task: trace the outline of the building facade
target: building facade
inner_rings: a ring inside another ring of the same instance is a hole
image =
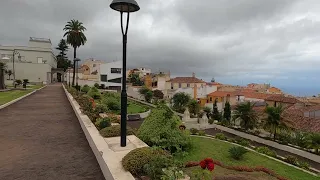
[[[100,75],[99,80],[101,86],[103,84],[107,89],[116,90],[121,90],[122,84],[121,86],[122,72],[122,61],[113,61],[115,62],[111,62],[105,63],[100,65]]]
[[[53,69],[57,68],[57,61],[55,56],[51,48],[52,44],[50,39],[36,38],[30,37],[29,41],[28,46],[0,46],[0,60],[6,63],[7,67],[7,70],[11,70],[15,75],[15,79],[28,79],[32,83],[49,83],[57,80],[57,75],[52,73]],[[11,83],[14,77],[12,74],[11,76],[6,78],[6,84]]]

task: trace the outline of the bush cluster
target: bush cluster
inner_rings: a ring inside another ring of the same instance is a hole
[[[97,121],[95,122],[95,126],[96,126],[98,130],[100,130],[107,127],[111,126],[111,123],[109,118],[101,118],[97,119]]]
[[[256,150],[257,152],[273,157],[277,157],[277,155],[275,151],[271,150],[267,147],[263,146],[259,146],[261,147],[257,147]]]
[[[199,131],[199,130],[195,128],[191,128],[190,131],[190,132],[192,135],[196,135]]]
[[[184,132],[179,129],[180,121],[179,117],[175,116],[171,110],[165,105],[160,105],[153,109],[149,116],[145,119],[140,128],[138,132],[138,137],[150,146],[157,146],[169,151],[173,153],[182,150],[189,148],[191,144],[188,136]]]
[[[248,152],[245,148],[238,146],[233,146],[235,147],[232,147],[229,149],[229,153],[232,158],[236,160],[238,160],[242,159],[243,155]]]
[[[119,125],[114,125],[116,126],[112,126],[106,127],[104,128],[99,131],[100,133],[103,137],[113,137],[120,136],[121,134],[121,126]],[[130,127],[127,127],[127,135],[133,135],[135,134],[134,130]]]
[[[81,88],[81,92],[88,93],[90,89],[91,88],[87,85],[85,85]]]
[[[225,140],[227,140],[227,137],[222,133],[217,133],[215,136],[216,139]]]
[[[91,97],[95,99],[100,99],[101,98],[101,94],[98,89],[99,88],[93,87],[88,91],[88,93],[87,94]]]

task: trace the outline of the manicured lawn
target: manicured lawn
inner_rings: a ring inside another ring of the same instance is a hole
[[[225,142],[217,141],[219,140],[197,137],[191,137],[192,142],[194,147],[189,151],[188,155],[184,157],[180,157],[180,161],[184,162],[193,161],[199,161],[207,157],[210,157],[216,160],[218,160],[227,165],[250,166],[248,167],[263,166],[274,171],[280,175],[290,179],[291,180],[320,180],[320,177],[316,177],[307,173],[286,165],[253,152],[249,152],[245,154],[243,159],[239,161],[233,160],[229,155],[228,151],[233,145]]]
[[[0,92],[0,105],[7,103],[13,100],[29,93],[33,91],[34,90],[11,90],[13,91]]]
[[[144,106],[139,104],[132,101],[129,101],[129,106],[127,108],[127,113],[130,114],[142,113],[147,111],[148,109]]]

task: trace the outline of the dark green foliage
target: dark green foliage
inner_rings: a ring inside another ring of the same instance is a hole
[[[315,149],[315,150],[317,154],[319,153],[320,145],[320,134],[318,133],[313,133],[309,135],[307,143],[308,143],[308,147],[314,149]]]
[[[208,121],[209,124],[213,124],[214,123],[214,119],[210,118]]]
[[[308,170],[310,167],[309,163],[308,163],[304,161],[299,161],[298,164],[298,166],[304,169]]]
[[[172,99],[173,107],[174,110],[180,113],[184,113],[185,110],[191,98],[190,97],[188,94],[181,92],[180,93],[176,93],[173,97]]]
[[[140,90],[139,88],[139,93],[144,97],[146,101],[150,103],[152,99],[153,95],[153,94],[152,90],[151,90],[144,86],[144,88],[143,86]]]
[[[29,80],[27,79],[23,79],[23,83],[28,84],[29,82]]]
[[[125,170],[128,171],[134,175],[140,175],[144,173],[144,166],[149,163],[152,159],[154,157],[159,155],[160,156],[167,156],[167,153],[164,151],[160,149],[156,149],[149,147],[145,147],[141,148],[138,148],[131,151],[122,159],[122,164]]]
[[[229,102],[227,101],[225,104],[223,116],[226,120],[230,122],[231,116],[231,107]]]
[[[106,105],[102,104],[97,104],[94,110],[96,113],[105,113],[109,111],[108,107]]]
[[[195,128],[191,128],[190,131],[190,132],[192,135],[196,135],[199,131],[199,130]]]
[[[253,110],[254,105],[255,104],[250,102],[246,102],[237,105],[234,114],[234,119],[241,119],[240,126],[246,130],[251,129],[253,129],[256,125],[257,119],[258,121],[258,115],[257,117],[256,111]]]
[[[153,180],[159,180],[163,174],[163,173],[162,169],[167,168],[171,166],[172,166],[173,162],[172,158],[167,155],[159,154],[155,154],[157,155],[152,156],[149,162],[145,165],[144,166],[144,171],[148,176],[149,177]]]
[[[200,136],[205,136],[206,135],[205,131],[201,130],[198,132],[199,137]]]
[[[205,112],[208,119],[212,119],[210,118],[211,114],[211,110],[210,107],[204,107],[203,110]],[[213,123],[212,121],[211,125]]]
[[[162,91],[160,90],[154,90],[153,93],[154,98],[159,99],[163,99],[164,95]]]
[[[219,111],[218,110],[217,103],[217,99],[216,99],[213,104],[212,118],[215,120],[216,120],[220,121],[221,117]]]
[[[197,104],[199,103],[195,100],[193,99],[189,101],[188,106],[189,112],[194,115],[197,115],[200,111],[200,104]]]
[[[286,145],[290,143],[291,143],[292,139],[292,137],[290,133],[288,132],[282,131],[278,134],[278,138],[276,138],[280,141],[279,143]]]
[[[69,60],[68,59],[66,55],[69,48],[68,47],[67,42],[63,39],[61,39],[58,45],[59,46],[55,48],[58,50],[59,50],[59,54],[56,56],[57,60],[57,68],[63,68],[63,69],[65,72],[67,68],[71,66],[71,61]]]
[[[17,85],[21,85],[22,83],[22,81],[18,79],[16,79],[15,82]]]
[[[94,86],[95,88],[99,89],[99,87],[100,87],[98,83],[95,83]]]
[[[111,126],[104,128],[99,131],[102,136],[105,137],[115,137],[120,136],[121,131],[120,127],[121,129],[120,125],[114,125],[116,126]],[[127,126],[127,135],[131,135],[135,134],[134,130],[131,128]]]
[[[103,101],[103,105],[104,103],[111,111],[115,112],[120,111],[121,107],[120,100],[117,99],[113,97],[109,97],[111,98],[101,100]]]
[[[91,97],[95,99],[100,99],[101,98],[101,94],[97,88],[96,87],[92,87],[87,94]]]
[[[248,152],[245,148],[238,146],[233,146],[235,147],[232,147],[229,149],[229,153],[232,158],[236,160],[238,160],[242,159],[243,155]]]
[[[285,157],[285,161],[289,163],[294,165],[298,165],[298,158],[294,156],[289,155]]]
[[[250,142],[248,140],[241,138],[237,141],[238,144],[244,146],[249,147],[250,146]]]
[[[294,144],[303,148],[307,148],[308,144],[308,134],[300,131],[298,132],[296,132],[293,137],[292,140],[293,144]]]
[[[227,140],[227,138],[224,134],[220,133],[217,133],[215,136],[216,139],[225,140]]]
[[[129,75],[128,79],[130,83],[132,83],[133,86],[142,86],[143,85],[143,81],[141,81],[141,80],[138,73],[133,73]]]
[[[98,130],[100,130],[107,127],[111,126],[111,123],[109,118],[101,118],[97,119],[97,121],[95,122],[95,126],[96,126]]]
[[[90,89],[91,88],[87,85],[85,85],[81,88],[81,92],[88,93]]]
[[[268,106],[265,111],[266,112],[268,116],[265,120],[264,128],[273,134],[274,134],[274,140],[276,140],[276,137],[277,131],[282,130],[287,130],[288,128],[284,122],[282,120],[282,116],[281,116],[284,110],[285,109],[281,106],[276,107]],[[287,144],[287,138],[284,143]]]
[[[190,146],[190,142],[189,138],[183,131],[179,130],[180,121],[179,117],[175,116],[171,110],[165,105],[161,105],[153,109],[150,115],[145,119],[140,128],[138,132],[138,137],[150,146],[157,146],[167,150],[173,153],[174,152],[186,149]]]
[[[277,155],[275,151],[269,149],[268,147],[260,146],[261,147],[257,147],[256,150],[257,152],[273,157],[277,157]]]

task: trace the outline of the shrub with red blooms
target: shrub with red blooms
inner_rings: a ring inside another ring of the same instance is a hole
[[[202,169],[206,169],[206,167],[209,171],[213,171],[214,169],[214,164],[212,159],[210,158],[206,158],[199,163],[199,164]]]
[[[205,161],[203,159],[199,164],[202,169],[205,169],[207,165]]]
[[[214,164],[213,163],[209,163],[207,166],[207,168],[209,171],[213,171],[214,169]]]

